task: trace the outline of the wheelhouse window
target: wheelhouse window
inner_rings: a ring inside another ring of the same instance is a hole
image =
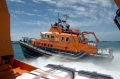
[[[64,37],[61,37],[61,41],[64,41]]]
[[[45,38],[46,35],[44,34],[42,34],[42,38]]]
[[[120,31],[120,16],[117,16],[114,20],[114,21],[119,29]]]
[[[54,39],[54,36],[52,34],[51,39]]]
[[[69,37],[66,37],[66,42],[70,41],[69,40]]]
[[[115,19],[118,21],[118,22],[120,26],[120,16]]]
[[[46,35],[46,38],[49,39],[51,37],[48,35]]]
[[[78,39],[80,43],[81,41],[81,36],[79,34]]]

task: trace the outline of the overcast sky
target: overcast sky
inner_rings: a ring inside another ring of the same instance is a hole
[[[29,37],[36,38],[40,38],[40,32],[43,31],[48,31],[52,23],[57,22],[58,16],[58,12],[60,13],[60,17],[63,18],[63,14],[65,14],[67,10],[67,12],[69,16],[68,23],[68,25],[69,23],[71,28],[76,28],[80,29],[81,33],[83,31],[92,31],[96,34],[100,41],[106,40],[109,41],[120,41],[120,32],[116,26],[113,21],[115,14],[116,10],[118,9],[113,0],[7,0],[7,3],[8,7],[11,17],[11,39],[15,41],[18,40],[19,40],[23,37]],[[92,37],[91,35],[88,37]]]

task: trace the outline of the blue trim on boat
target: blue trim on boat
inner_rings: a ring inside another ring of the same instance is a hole
[[[43,55],[39,53],[38,53],[35,51],[31,49],[24,46],[21,46],[22,50],[24,53],[25,54],[29,55],[31,57],[39,57]]]
[[[39,46],[35,46],[43,50],[45,50],[56,54],[60,54],[58,53],[61,52],[68,54],[73,54],[75,55],[80,52],[75,52],[64,50],[57,49],[53,48],[45,47]]]
[[[50,56],[50,55],[40,52],[31,47],[28,46],[20,43],[20,45],[22,49],[23,53],[26,58],[38,58],[38,57],[46,55],[46,56]]]
[[[20,44],[22,49],[24,53],[25,54],[32,57],[39,57],[45,55],[52,56],[43,52],[40,52],[31,47],[28,46],[23,44]],[[69,54],[76,55],[78,54],[78,52],[74,52],[62,50],[57,49],[53,48],[44,47],[40,46],[36,46],[34,46],[39,48],[37,49],[41,49],[55,54],[61,54],[69,56],[71,55]],[[78,55],[82,55],[84,53],[82,52]]]

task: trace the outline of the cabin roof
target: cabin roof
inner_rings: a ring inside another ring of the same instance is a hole
[[[59,35],[63,36],[61,35],[65,36],[69,36],[72,34],[67,33],[63,33],[55,32],[40,32],[43,34],[55,34]],[[74,34],[73,33],[72,36],[77,36]]]

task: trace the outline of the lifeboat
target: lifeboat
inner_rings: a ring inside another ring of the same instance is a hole
[[[38,68],[21,61],[14,58],[14,54],[11,41],[10,34],[10,15],[8,11],[7,5],[6,4],[6,0],[0,0],[0,31],[1,32],[0,39],[1,40],[0,45],[1,46],[0,49],[0,79],[80,79],[76,77],[83,77],[79,75],[75,75],[75,73],[76,73],[80,74],[81,72],[76,71],[73,69],[65,67],[58,65],[54,65],[50,64],[46,66],[43,68]],[[53,48],[54,46],[55,45],[51,43],[49,44],[45,43],[35,39],[31,38],[24,37],[22,41],[20,42],[23,47],[23,49],[26,53],[27,55],[29,52],[29,56],[34,57],[40,56],[40,51],[41,53],[43,56],[43,54],[47,56],[50,54],[47,54],[41,52],[44,52],[45,51],[41,51],[37,48],[40,46],[44,46],[44,48],[48,46],[49,47]],[[97,74],[95,78],[100,77],[100,79],[106,79],[105,78],[114,79],[111,76],[102,74],[104,75],[97,77],[99,76]],[[37,53],[32,55],[32,53]],[[34,51],[31,53],[30,51]],[[104,76],[104,78],[103,77],[101,76]],[[5,35],[2,35],[3,34]],[[29,49],[26,49],[27,48]]]
[[[34,57],[44,56],[51,57],[49,56],[54,56],[70,59],[78,59],[84,56],[85,55],[91,55],[107,58],[112,60],[113,59],[113,55],[112,52],[110,52],[107,54],[102,53],[100,54],[98,53],[98,49],[96,43],[100,41],[99,40],[96,36],[94,32],[84,31],[82,32],[78,29],[70,28],[70,24],[67,24],[67,20],[65,20],[58,19],[58,23],[52,24],[49,30],[49,31],[44,32],[40,32],[40,34],[41,38],[39,39],[34,39],[34,40],[31,38],[23,37],[21,41],[20,42],[21,47],[23,51],[23,53],[26,58],[28,57],[32,58],[30,57],[36,58]],[[95,38],[96,42],[92,43],[89,43],[89,41],[87,37],[86,36],[90,34],[92,34]],[[67,17],[65,18],[67,19]]]

